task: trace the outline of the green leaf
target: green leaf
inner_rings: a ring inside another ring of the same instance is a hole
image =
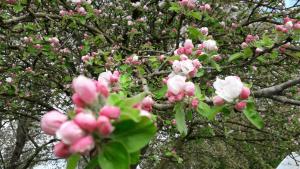
[[[98,162],[98,157],[96,156],[94,157],[90,160],[88,164],[85,168],[86,169],[94,169],[99,165]]]
[[[195,84],[195,97],[197,97],[199,101],[200,100],[204,100],[205,98],[205,96],[201,94],[201,90],[198,84]]]
[[[120,118],[120,120],[131,120],[129,119],[136,121],[134,122],[139,122],[141,120],[140,111],[141,110],[136,109],[131,106],[121,105],[123,106],[120,106],[121,113]]]
[[[153,92],[155,96],[155,98],[160,99],[164,97],[167,91],[167,87],[165,84],[162,88],[157,91]]]
[[[13,6],[14,12],[18,13],[22,11],[24,7],[24,5],[23,7],[20,1],[15,5]]]
[[[214,118],[212,114],[211,116],[211,110],[210,106],[203,102],[199,102],[197,110],[197,112],[203,116],[208,118],[209,120],[213,120]]]
[[[205,73],[204,69],[199,69],[199,71],[197,73],[195,77],[202,77]]]
[[[181,6],[177,3],[176,2],[172,2],[170,7],[169,10],[172,11],[176,12],[177,13],[181,10]]]
[[[228,61],[230,62],[234,60],[238,59],[243,56],[243,53],[239,53],[241,52],[237,53],[236,53],[230,56]]]
[[[253,52],[251,48],[245,48],[243,52],[243,56],[244,58],[248,58],[252,56],[253,54]]]
[[[188,27],[188,34],[191,39],[195,41],[196,40],[202,35],[200,31],[199,30],[199,29],[192,27]]]
[[[178,102],[180,103],[176,103],[176,105],[174,107],[175,112],[176,112],[175,116],[176,124],[178,130],[181,134],[181,135],[185,136],[187,133],[187,127],[185,119],[184,107],[184,103],[182,102]]]
[[[128,107],[132,106],[131,107],[138,103],[142,101],[146,95],[147,94],[143,92],[143,93],[138,94],[132,97],[124,99],[122,102],[121,104],[120,102],[120,106],[124,106]]]
[[[250,122],[255,126],[260,129],[263,128],[264,124],[264,123],[261,117],[257,111],[255,110],[255,106],[253,102],[248,102],[246,107],[243,111],[243,112]]]
[[[212,60],[211,59],[211,63],[214,68],[219,72],[221,71],[221,68],[219,64]]]
[[[115,125],[115,129],[111,137],[113,140],[118,141],[124,144],[124,145],[128,151],[128,152],[133,153],[139,150],[149,143],[149,142],[156,132],[156,128],[151,120],[146,117],[142,117],[140,121],[139,122],[135,122],[131,120],[121,121],[123,122],[117,123]]]
[[[202,16],[201,17],[201,12],[197,11],[190,11],[192,12],[188,12],[187,15],[192,17],[198,20],[201,20]]]
[[[80,155],[78,154],[74,154],[70,156],[67,161],[67,169],[75,169],[76,168],[78,163],[80,159]]]
[[[120,105],[121,101],[122,103],[123,97],[118,94],[114,93],[112,93],[112,95],[111,93],[107,99],[107,102],[109,105],[116,106]]]
[[[138,152],[134,152],[130,154],[130,164],[137,164],[139,162],[140,158],[140,151],[136,151]]]
[[[128,153],[126,149],[121,143],[117,142],[111,142],[103,146],[103,150],[99,155],[98,160],[99,164],[101,167],[101,169],[128,169],[130,164],[130,158]]]

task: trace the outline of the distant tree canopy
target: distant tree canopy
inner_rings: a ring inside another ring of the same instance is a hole
[[[118,92],[121,96],[131,97],[143,92],[152,97],[154,101],[152,112],[157,129],[157,133],[146,147],[141,149],[139,158],[130,167],[135,168],[138,164],[142,169],[206,168],[275,168],[286,155],[299,151],[300,121],[299,107],[300,103],[300,68],[299,25],[300,1],[295,1],[294,5],[287,7],[283,0],[219,1],[196,1],[188,0],[186,6],[184,1],[156,0],[99,0],[75,2],[62,0],[1,0],[0,5],[0,99],[0,169],[23,169],[47,162],[55,165],[57,158],[52,155],[53,143],[59,140],[55,137],[48,137],[40,129],[40,120],[42,115],[51,110],[58,109],[68,113],[73,106],[71,97],[73,93],[71,85],[73,79],[81,74],[96,80],[101,72],[117,70],[121,73]],[[198,100],[195,107],[191,106],[192,97],[186,97],[180,101],[172,102],[169,95],[170,87],[162,81],[170,79],[176,60],[185,60],[182,54],[187,55],[189,59],[199,61],[202,66],[192,75],[187,75],[187,79],[196,86],[194,99]],[[245,111],[236,111],[232,102],[219,106],[213,105],[213,98],[216,94],[213,85],[217,77],[223,79],[228,76],[238,76],[245,85],[252,90]],[[187,38],[192,41],[192,51],[183,50]],[[217,50],[210,50],[208,46],[213,44],[204,44],[210,40],[216,41]],[[91,156],[85,156],[80,165],[85,166]]]

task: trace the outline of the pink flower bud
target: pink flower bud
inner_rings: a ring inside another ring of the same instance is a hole
[[[187,55],[191,55],[193,51],[192,48],[184,48],[184,53]]]
[[[182,54],[181,53],[180,58],[181,61],[189,59],[188,58],[188,56],[184,55],[186,54]]]
[[[152,107],[154,103],[153,99],[149,96],[145,97],[142,101],[141,106],[142,104],[142,109],[145,110],[149,111],[150,113],[152,111]]]
[[[84,107],[85,106],[84,102],[80,99],[80,96],[76,93],[75,92],[72,96],[72,100],[75,105],[79,107]]]
[[[223,100],[224,99],[219,96],[215,96],[214,98],[213,96],[213,104],[217,106],[220,106],[224,104],[226,102]]]
[[[232,23],[231,26],[232,29],[237,29],[238,28],[238,24],[234,23]]]
[[[120,112],[120,108],[113,106],[106,106],[102,107],[102,108],[99,113],[100,116],[105,116],[111,119],[118,119],[120,115],[121,111]]]
[[[151,119],[152,116],[150,112],[149,114],[149,112],[145,110],[141,110],[140,112],[140,116],[144,116],[150,119]]]
[[[208,28],[206,27],[202,27],[201,29],[200,27],[200,32],[204,35],[208,35]]]
[[[198,107],[199,101],[197,98],[193,98],[191,104],[194,109],[196,109]]]
[[[62,10],[60,10],[59,14],[62,16],[64,16],[68,14],[68,11]]]
[[[54,148],[53,152],[54,150],[54,155],[59,158],[66,158],[70,156],[71,154],[69,150],[69,146],[63,143],[64,142],[60,142],[56,144],[55,144]]]
[[[300,28],[300,22],[298,22],[294,24],[293,29],[295,30],[299,30]]]
[[[51,135],[55,135],[56,132],[65,121],[67,121],[67,116],[55,110],[54,110],[47,113],[42,117],[41,122],[41,127],[43,131],[47,134]]]
[[[176,74],[177,73],[181,71],[181,65],[180,61],[176,60],[175,60],[172,65],[173,70]]]
[[[106,116],[99,116],[98,121],[97,119],[97,124],[98,130],[102,136],[106,137],[110,135],[112,132],[114,128],[113,127],[109,120]]]
[[[185,85],[184,89],[187,95],[190,96],[194,96],[195,92],[195,87],[194,83],[190,82],[187,82]]]
[[[172,125],[176,125],[176,120],[174,119],[172,119],[171,122]]]
[[[214,55],[213,58],[214,61],[218,62],[222,60],[222,57],[219,55]]]
[[[194,67],[198,69],[198,68],[202,67],[202,66],[199,60],[198,59],[194,59],[192,62],[194,66]]]
[[[73,120],[74,120],[74,121],[80,128],[85,130],[89,132],[93,132],[96,128],[97,123],[96,120],[95,116],[89,113],[82,112],[82,113],[77,114]]]
[[[74,111],[75,111],[76,114],[78,114],[84,111],[85,110],[81,107],[75,107]]]
[[[182,6],[187,6],[187,5],[189,1],[190,0],[183,0],[179,1],[179,4]]]
[[[177,49],[176,52],[177,55],[180,55],[185,53],[185,48],[183,47],[181,47]]]
[[[248,104],[244,101],[240,101],[242,102],[238,102],[235,106],[234,108],[238,111],[242,111],[246,106]]]
[[[6,0],[7,3],[12,5],[17,3],[17,0]]]
[[[288,29],[294,28],[293,27],[293,22],[291,21],[287,21],[289,22],[286,22],[284,26]]]
[[[161,61],[163,61],[165,57],[165,55],[161,55],[157,58]]]
[[[89,135],[89,136],[84,137],[78,140],[71,145],[70,150],[73,153],[87,154],[89,152],[95,147],[95,144],[92,136]]]
[[[186,39],[184,43],[184,48],[194,48],[194,46],[191,39]]]
[[[255,48],[257,49],[255,50],[256,54],[260,54],[259,53],[263,52],[263,49],[259,48]]]
[[[209,4],[205,4],[204,7],[206,11],[211,11],[211,6]]]
[[[57,130],[56,135],[59,139],[61,139],[64,143],[69,145],[73,143],[81,138],[85,136],[85,132],[73,121],[68,121],[64,123],[63,123],[59,129]]]
[[[241,48],[244,49],[248,47],[248,44],[245,42],[244,41],[241,45]]]
[[[96,81],[97,92],[98,92],[105,97],[108,97],[109,95],[109,91],[108,84],[102,81],[98,81],[97,83]]]
[[[246,87],[243,87],[241,93],[240,94],[240,98],[243,99],[248,99],[248,98],[250,95],[250,89]]]
[[[111,77],[110,78],[110,83],[115,83],[119,81],[120,76],[120,72],[118,71],[114,71]]]
[[[80,7],[78,9],[77,7],[77,12],[82,15],[86,15],[87,13],[85,9],[86,8]]]
[[[282,25],[276,25],[275,27],[276,31],[282,31],[284,28],[284,26]]]
[[[80,75],[80,76],[74,79],[72,84],[75,91],[79,96],[81,100],[88,104],[92,104],[93,102],[97,100],[98,94],[97,96],[97,91],[96,86],[93,80],[85,77],[85,76]]]

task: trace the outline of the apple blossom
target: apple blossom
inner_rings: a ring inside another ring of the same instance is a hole
[[[246,107],[247,103],[245,101],[241,101],[241,102],[236,103],[234,107],[237,111],[241,111]]]
[[[72,96],[72,100],[75,105],[80,107],[84,107],[85,105],[85,103],[81,100],[79,95],[76,93],[75,92]]]
[[[112,132],[114,128],[113,127],[109,120],[109,118],[105,116],[99,116],[97,120],[97,126],[98,130],[102,136],[106,137],[110,135]]]
[[[109,96],[109,88],[108,84],[104,81],[98,81],[94,82],[96,83],[96,91],[102,95],[102,96],[107,97]]]
[[[185,91],[188,96],[194,96],[195,94],[195,86],[193,82],[186,82],[184,88]]]
[[[213,96],[213,104],[217,106],[220,106],[224,104],[226,102],[223,100],[224,99],[219,96],[215,96],[214,98]]]
[[[193,98],[191,103],[192,107],[192,108],[196,109],[198,107],[199,101],[197,98]]]
[[[67,116],[55,110],[53,110],[43,115],[43,116],[41,120],[41,127],[44,132],[49,135],[55,135],[56,132],[60,127],[63,123],[67,121]]]
[[[150,111],[144,110],[142,109],[140,112],[140,116],[142,116],[146,117],[150,119],[152,118],[152,114],[150,113],[148,112]]]
[[[120,115],[121,111],[120,112],[120,108],[113,106],[105,106],[99,111],[99,115],[101,116],[105,116],[111,119],[118,119]]]
[[[184,48],[194,48],[194,46],[191,39],[186,39],[184,43]]]
[[[73,119],[76,124],[81,128],[89,132],[91,132],[95,130],[96,128],[96,119],[94,115],[90,113],[84,112],[77,114],[74,119]]]
[[[64,143],[69,145],[73,143],[79,139],[85,136],[86,135],[84,131],[73,121],[68,121],[64,123],[60,126],[60,127],[56,132],[56,136],[64,142]]]
[[[213,87],[214,87],[216,91],[215,92],[218,96],[229,102],[231,102],[240,95],[241,92],[243,87],[243,84],[238,77],[234,76],[228,76],[224,79],[226,80],[223,80],[219,78],[218,77],[214,83],[213,82]]]
[[[69,146],[60,141],[59,143],[55,144],[53,151],[55,156],[59,158],[66,158],[70,156],[71,154],[71,152],[69,150]]]
[[[206,27],[202,27],[201,29],[200,27],[200,32],[204,35],[208,35],[208,28]]]
[[[203,44],[204,48],[210,51],[217,50],[218,50],[217,43],[216,45],[216,41],[212,40],[206,40],[208,41],[204,41]]]
[[[248,47],[248,44],[245,42],[244,41],[241,45],[241,48],[244,49]]]
[[[248,98],[250,95],[250,89],[246,87],[243,87],[241,93],[240,94],[240,98],[243,99],[248,99]]]
[[[95,84],[93,80],[86,77],[82,75],[80,75],[80,76],[74,79],[72,83],[73,88],[78,95],[80,99],[84,102],[88,104],[92,104],[93,102],[97,100],[98,95],[97,94],[97,89]]]
[[[70,146],[70,152],[75,153],[85,154],[92,150],[95,146],[95,144],[92,136],[88,135],[90,136],[86,136],[82,138],[81,138],[75,142]]]
[[[8,77],[4,80],[8,83],[12,83],[13,79],[10,77]]]
[[[179,94],[180,92],[184,90],[185,83],[186,77],[180,76],[181,75],[176,75],[168,79],[167,84],[168,88],[168,92],[169,92],[175,95]]]
[[[146,97],[142,100],[141,105],[142,109],[150,112],[152,111],[152,107],[154,103],[153,99],[149,96]]]

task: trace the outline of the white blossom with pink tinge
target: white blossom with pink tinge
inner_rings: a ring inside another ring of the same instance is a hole
[[[218,96],[229,102],[232,102],[235,98],[239,97],[240,94],[243,88],[243,84],[239,78],[240,77],[234,76],[228,76],[223,80],[217,77],[217,80],[213,83],[213,87],[214,87],[216,91],[215,92]]]

